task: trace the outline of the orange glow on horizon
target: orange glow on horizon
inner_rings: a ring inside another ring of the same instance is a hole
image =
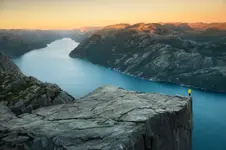
[[[116,0],[112,1],[102,0],[60,0],[56,1],[50,0],[0,0],[0,28],[12,29],[10,28],[19,29],[71,29],[88,26],[106,26],[112,24],[125,23],[134,24],[140,22],[149,23],[156,22],[226,22],[226,0],[150,0],[122,0],[124,1]]]

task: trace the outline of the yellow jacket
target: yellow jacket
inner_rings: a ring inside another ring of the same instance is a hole
[[[191,94],[192,90],[190,89],[188,89],[188,94]]]

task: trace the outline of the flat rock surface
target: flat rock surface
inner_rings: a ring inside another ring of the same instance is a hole
[[[0,103],[0,149],[4,149],[41,150],[92,150],[167,150],[191,150],[192,115],[191,99],[187,97],[175,96],[170,96],[154,93],[141,93],[122,90],[124,89],[108,86],[97,89],[92,93],[71,104],[61,104],[53,106],[45,107],[36,110],[31,114],[23,114],[17,117],[2,103]]]

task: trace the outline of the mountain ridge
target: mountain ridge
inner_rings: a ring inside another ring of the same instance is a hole
[[[50,43],[58,39],[60,39],[66,37],[70,38],[76,42],[80,42],[87,38],[95,31],[96,31],[96,28],[92,29],[83,31],[79,29],[73,30],[36,30],[12,29],[6,30],[0,29],[0,51],[7,55],[11,57],[17,57],[22,55],[32,50],[37,49],[44,48]]]
[[[200,22],[190,23],[183,22],[169,23],[165,22],[167,23],[162,22],[158,23],[145,23],[141,22],[141,23],[132,24],[122,23],[110,25],[103,28],[103,29],[110,28],[114,28],[123,29],[135,26],[140,26],[138,25],[142,26],[142,25],[147,27],[150,26],[155,27],[156,29],[155,25],[161,25],[163,26],[172,25],[176,27],[180,27],[181,25],[181,27],[185,26],[189,28],[190,27],[191,29],[204,30],[212,28],[213,29],[222,30],[226,30],[226,22],[219,23],[215,22],[217,23],[204,23]]]
[[[162,24],[149,24],[139,23],[131,26],[126,24],[120,25],[121,28],[116,27],[116,29],[108,27],[95,32],[92,36],[80,43],[69,55],[72,57],[77,57],[85,59],[95,64],[101,65],[112,69],[119,70],[120,72],[151,80],[168,82],[185,85],[221,92],[226,92],[226,86],[221,83],[226,80],[225,68],[226,64],[226,31],[213,29],[212,27],[204,30],[194,30],[186,25],[182,24],[176,26],[172,24],[160,25]]]

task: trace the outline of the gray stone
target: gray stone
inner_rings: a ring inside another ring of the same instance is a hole
[[[122,90],[124,89],[109,86],[105,86],[98,89],[86,96],[70,104],[62,104],[41,108],[36,110],[31,114],[23,114],[18,117],[14,116],[3,117],[0,127],[4,129],[4,136],[0,136],[0,148],[10,149],[14,147],[16,150],[20,148],[26,150],[30,149],[35,150],[53,150],[51,149],[63,150],[120,150],[191,150],[192,118],[192,108],[191,99],[187,97],[177,96],[171,96],[154,93],[144,93]],[[1,118],[6,115],[6,112],[11,113],[2,103],[0,108]]]
[[[31,112],[32,109],[36,109],[44,106],[57,105],[55,104],[69,103],[71,102],[75,99],[67,93],[63,91],[56,85],[48,83],[43,83],[36,79],[32,77],[28,77],[22,74],[23,73],[16,75],[10,73],[2,72],[4,73],[0,73],[0,93],[1,97],[0,101],[3,100],[8,102],[7,106],[9,106],[14,113],[18,114]]]

